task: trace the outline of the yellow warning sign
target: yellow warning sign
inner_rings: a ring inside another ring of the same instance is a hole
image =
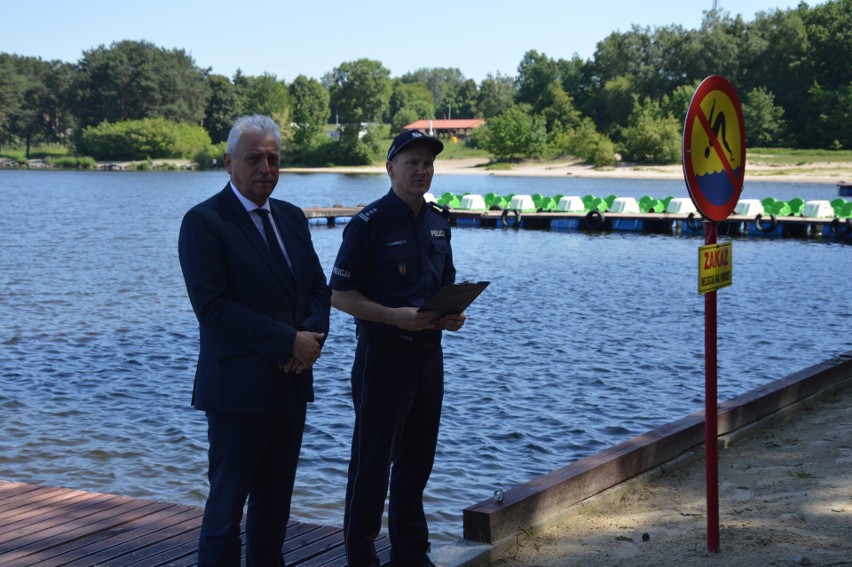
[[[690,155],[696,176],[716,175],[727,176],[727,172],[735,173],[741,166],[740,155],[745,141],[740,138],[741,129],[737,123],[738,113],[730,97],[722,90],[713,90],[700,103],[701,113],[695,114],[700,126],[692,129],[690,144],[692,151]]]
[[[684,175],[692,200],[703,217],[720,223],[732,213],[742,191],[745,168],[746,150],[745,126],[740,102],[732,85],[723,77],[713,74],[700,84],[690,103],[684,124],[683,139],[683,163]]]
[[[724,287],[730,286],[732,282],[732,242],[708,245],[699,247],[698,270],[698,293],[703,294]]]

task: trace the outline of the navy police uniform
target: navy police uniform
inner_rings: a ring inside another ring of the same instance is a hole
[[[443,396],[443,359],[440,330],[408,332],[391,325],[355,319],[358,338],[351,378],[353,400],[356,414],[346,496],[344,526],[349,566],[378,565],[374,542],[380,531],[385,499],[390,481],[389,516],[389,533],[392,545],[392,565],[427,565],[428,529],[423,508],[422,495],[433,467]],[[454,282],[455,274],[450,243],[449,213],[444,207],[426,201],[418,216],[392,191],[366,207],[347,225],[330,281],[330,288],[341,291],[356,290],[370,300],[389,307],[422,306],[442,285]]]

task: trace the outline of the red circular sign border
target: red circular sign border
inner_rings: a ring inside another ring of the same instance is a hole
[[[746,144],[744,120],[740,102],[730,82],[720,75],[710,75],[699,86],[691,99],[684,124],[682,144],[682,162],[684,175],[691,198],[702,216],[716,222],[720,222],[724,220],[732,213],[735,208],[742,190],[745,171],[746,158]],[[740,135],[740,158],[741,168],[736,179],[732,179],[735,191],[731,199],[723,205],[715,205],[710,202],[703,193],[697,181],[690,154],[691,150],[688,145],[691,141],[693,126],[697,112],[701,110],[700,106],[707,94],[717,89],[728,96],[737,114],[737,123]]]

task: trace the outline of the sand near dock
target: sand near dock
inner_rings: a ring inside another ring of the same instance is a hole
[[[703,458],[652,481],[619,488],[615,494],[590,503],[559,525],[538,533],[519,532],[514,543],[489,564],[500,567],[689,566],[738,567],[799,565],[823,566],[852,565],[852,386],[848,386],[819,401],[807,404],[776,421],[764,424],[719,451],[719,552],[708,552],[708,535],[705,462]]]
[[[615,167],[597,169],[574,160],[538,161],[527,161],[516,164],[507,169],[489,169],[487,159],[481,158],[455,159],[443,159],[439,157],[435,163],[435,174],[512,176],[527,177],[565,177],[615,179],[683,179],[682,165],[638,165],[621,163]],[[835,184],[842,181],[852,182],[852,162],[832,162],[785,165],[775,165],[754,160],[747,161],[745,183],[760,181],[811,182]],[[282,173],[292,172],[297,173],[318,172],[359,174],[376,173],[385,174],[384,165],[317,168],[283,168]]]

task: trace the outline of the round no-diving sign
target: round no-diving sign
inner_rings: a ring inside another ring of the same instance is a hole
[[[711,75],[701,83],[694,94],[688,108],[683,131],[683,154],[682,159],[684,175],[692,201],[703,217],[716,222],[724,221],[733,211],[742,191],[745,170],[746,152],[745,126],[740,102],[731,84],[723,76]]]

